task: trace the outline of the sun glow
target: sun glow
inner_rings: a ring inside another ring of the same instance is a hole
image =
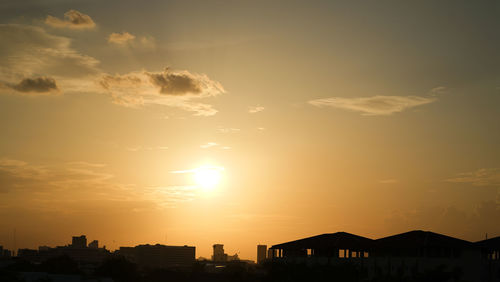
[[[222,175],[223,168],[219,167],[209,166],[202,166],[200,167],[195,169],[194,172],[193,177],[196,184],[201,187],[207,189],[212,189],[216,187],[220,182]]]

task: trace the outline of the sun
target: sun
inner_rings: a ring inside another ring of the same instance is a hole
[[[202,166],[193,170],[195,171],[194,172],[193,177],[196,184],[201,187],[207,189],[212,189],[216,187],[220,182],[222,175],[223,168],[219,167],[211,166]]]

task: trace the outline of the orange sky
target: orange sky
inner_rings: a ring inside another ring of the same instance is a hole
[[[257,243],[270,245],[311,235],[344,231],[375,238],[413,229],[431,230],[473,241],[500,235],[500,147],[500,55],[500,6],[491,2],[457,3],[453,1],[378,2],[348,1],[183,1],[27,1],[6,0],[0,6],[0,244],[8,248],[67,245],[73,235],[85,234],[111,249],[145,243],[197,246],[197,256],[210,257],[213,243],[223,243],[228,254],[239,253],[241,258],[255,259]]]

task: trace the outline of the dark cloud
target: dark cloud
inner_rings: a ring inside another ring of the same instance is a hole
[[[195,94],[197,95],[203,92],[203,82],[188,72],[172,72],[167,68],[164,72],[158,73],[146,73],[150,77],[152,84],[160,88],[160,94],[171,95],[177,96],[178,95]]]
[[[87,15],[75,10],[70,10],[64,14],[64,19],[60,19],[49,15],[46,19],[45,23],[50,26],[60,28],[83,29],[89,29],[95,27],[95,23],[90,16]]]
[[[36,78],[26,78],[22,80],[19,83],[9,86],[13,89],[20,92],[27,92],[46,93],[58,90],[58,88],[55,79],[47,77],[38,77]]]

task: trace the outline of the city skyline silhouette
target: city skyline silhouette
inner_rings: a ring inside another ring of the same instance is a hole
[[[0,246],[11,251],[68,245],[68,238],[84,234],[112,253],[123,247],[149,246],[195,246],[195,258],[212,258],[215,244],[224,245],[219,258],[257,261],[257,245],[261,245],[260,257],[275,245],[325,234],[345,232],[374,240],[421,229],[474,243],[500,236],[500,5],[494,1],[401,1],[287,0],[227,1],[223,0],[71,1],[2,0],[0,12]]]

